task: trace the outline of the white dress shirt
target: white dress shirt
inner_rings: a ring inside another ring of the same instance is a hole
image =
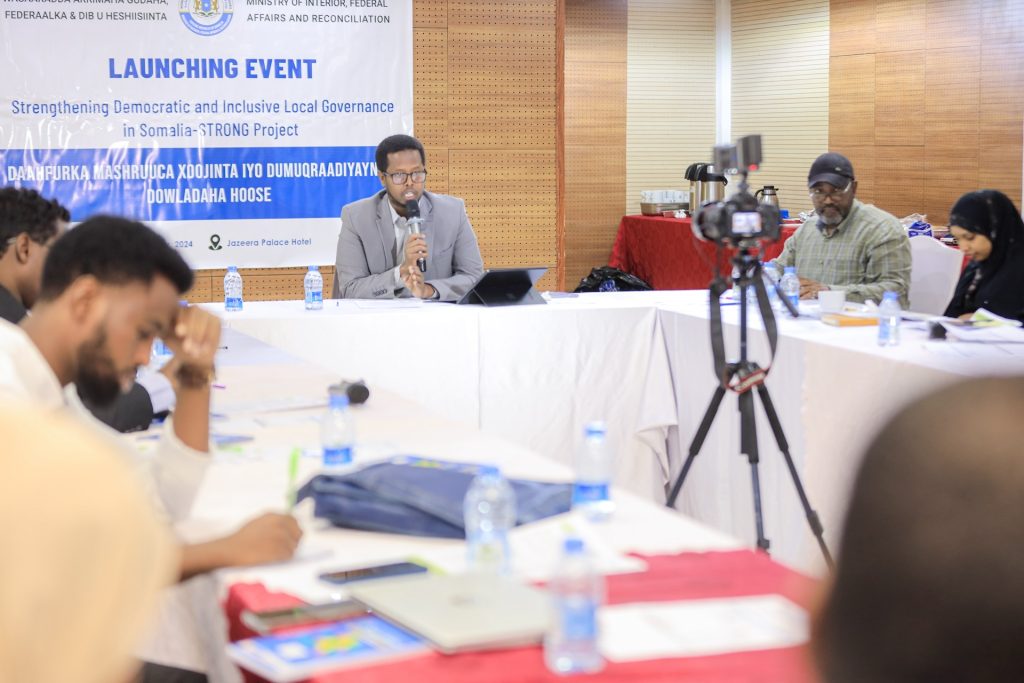
[[[176,437],[170,418],[165,423],[156,454],[150,458],[140,455],[128,439],[95,418],[81,402],[73,384],[63,388],[53,370],[28,336],[19,326],[0,320],[0,398],[35,404],[46,410],[67,410],[101,434],[127,456],[140,472],[145,484],[173,522],[188,518],[195,497],[209,462],[209,455],[190,448]]]
[[[400,221],[400,217],[386,194],[383,198],[389,208],[395,233],[396,255],[396,263],[398,264],[394,270],[395,286],[396,292],[405,288],[405,284],[401,277],[401,266],[404,261],[404,246],[408,231],[404,221]]]

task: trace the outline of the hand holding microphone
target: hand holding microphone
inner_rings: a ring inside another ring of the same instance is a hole
[[[405,203],[407,224],[413,236],[422,236],[422,220],[417,201],[413,199]],[[427,268],[425,242],[423,242],[422,255],[415,261],[421,273],[425,273]],[[408,253],[408,247],[413,247],[415,242],[407,245],[407,255]]]

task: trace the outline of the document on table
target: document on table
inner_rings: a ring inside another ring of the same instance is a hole
[[[605,607],[600,612],[600,648],[603,655],[612,663],[664,658],[692,657],[797,646],[807,641],[809,632],[809,616],[801,607],[778,594],[747,597],[651,603],[632,603]]]
[[[357,307],[361,309],[389,309],[418,308],[422,306],[423,301],[421,299],[409,297],[411,298],[381,299],[358,299],[354,300]]]
[[[1024,343],[1024,328],[1012,326],[963,326],[951,324],[945,324],[947,338],[961,342],[994,343]]]
[[[550,578],[560,560],[566,536],[574,536],[582,539],[600,574],[615,574],[641,572],[647,568],[647,563],[641,559],[618,552],[601,538],[600,530],[576,513],[566,513],[515,528],[509,535],[512,563],[512,573],[527,580],[543,581]],[[438,570],[449,573],[466,572],[466,550],[464,544],[460,543],[419,553],[423,560]]]
[[[214,399],[214,409],[215,413],[227,414],[256,413],[295,410],[322,407],[327,406],[327,400],[326,396],[297,396],[237,401],[221,400]]]

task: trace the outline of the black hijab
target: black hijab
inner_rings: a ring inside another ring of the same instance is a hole
[[[995,190],[982,190],[965,194],[954,204],[949,217],[949,224],[986,237],[992,242],[992,252],[983,262],[971,262],[963,273],[945,315],[954,317],[984,308],[998,315],[1024,321],[1024,221],[1010,199],[1004,194]]]

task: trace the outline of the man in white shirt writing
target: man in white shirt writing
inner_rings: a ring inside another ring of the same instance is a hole
[[[220,320],[202,309],[179,306],[179,298],[192,286],[193,274],[185,262],[161,237],[143,224],[110,216],[92,217],[56,240],[44,264],[42,288],[32,314],[18,326],[0,320],[0,397],[24,401],[55,410],[69,410],[111,439],[123,438],[94,418],[80,402],[76,391],[98,405],[108,403],[133,384],[137,368],[148,363],[153,339],[159,336],[175,354],[176,368],[172,378],[178,398],[174,416],[165,423],[157,454],[142,481],[149,482],[172,521],[187,518],[209,459],[209,412],[211,383],[220,335]],[[280,561],[292,557],[302,532],[291,516],[270,514],[255,519],[228,537],[182,547],[182,578],[217,568]]]

